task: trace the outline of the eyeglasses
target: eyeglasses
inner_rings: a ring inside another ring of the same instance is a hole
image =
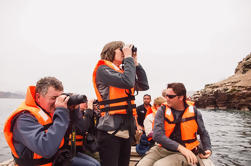
[[[172,95],[166,94],[166,97],[170,98],[171,99],[172,99],[178,95]]]

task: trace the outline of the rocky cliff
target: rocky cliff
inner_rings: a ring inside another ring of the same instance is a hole
[[[216,83],[210,84],[205,85],[205,88],[201,90],[196,92],[192,97],[192,98],[195,102],[197,107],[199,108],[214,109],[234,109],[251,111],[251,53],[243,59],[238,65],[235,70],[235,74],[224,80]]]

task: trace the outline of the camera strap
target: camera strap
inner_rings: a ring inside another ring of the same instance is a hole
[[[72,128],[71,139],[70,137],[71,141],[70,139],[71,143],[71,152],[74,157],[76,154],[76,130],[73,124]]]

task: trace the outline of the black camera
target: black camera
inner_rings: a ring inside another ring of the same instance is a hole
[[[136,53],[137,51],[137,46],[136,48],[133,44],[132,49],[132,53]]]
[[[67,103],[68,106],[75,105],[77,105],[81,103],[86,103],[87,101],[87,97],[84,95],[78,95],[80,94],[73,95],[70,93],[63,93],[62,95],[70,96],[70,97]]]

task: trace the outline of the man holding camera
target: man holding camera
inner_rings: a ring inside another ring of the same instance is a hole
[[[45,166],[58,165],[99,165],[99,163],[93,164],[95,160],[92,163],[86,155],[78,154],[72,157],[72,152],[67,148],[69,135],[66,134],[70,124],[70,112],[75,110],[70,110],[68,107],[70,97],[66,95],[62,95],[63,89],[62,83],[54,77],[44,77],[37,82],[36,86],[31,86],[28,88],[25,101],[10,115],[5,124],[4,129],[4,134],[7,142],[11,149],[12,154],[17,165],[22,166],[26,166],[41,165]],[[76,118],[75,121],[79,122]]]
[[[143,68],[137,61],[137,48],[132,45],[126,45],[121,41],[114,41],[105,45],[101,53],[101,58],[94,69],[93,76],[93,83],[99,106],[101,112],[101,116],[97,127],[98,131],[97,135],[99,146],[99,152],[102,166],[128,166],[130,157],[131,145],[131,141],[135,133],[135,121],[134,116],[136,116],[136,106],[134,103],[135,98],[134,93],[135,90],[146,90],[149,88],[146,74]]]

